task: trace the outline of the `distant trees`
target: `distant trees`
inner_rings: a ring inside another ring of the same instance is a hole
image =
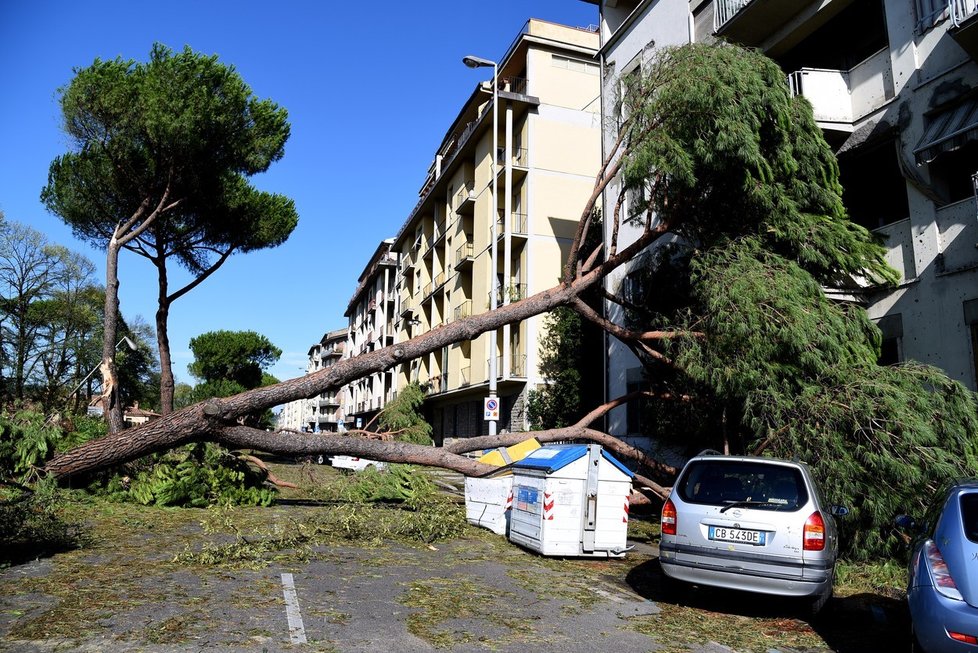
[[[91,281],[95,266],[81,255],[49,242],[43,234],[23,224],[4,220],[0,214],[0,397],[3,401],[31,399],[44,401],[49,406],[65,384],[84,375],[85,371],[79,372],[89,359],[89,353],[101,330],[97,318],[102,290]]]
[[[195,53],[188,48],[176,53],[156,43],[146,64],[120,59],[106,61],[98,59],[89,67],[76,70],[75,78],[60,92],[65,131],[72,140],[73,149],[52,162],[42,198],[48,209],[68,223],[77,236],[106,251],[106,285],[102,371],[110,431],[121,429],[121,410],[114,359],[119,278],[119,253],[124,248],[150,260],[158,270],[157,335],[161,366],[161,410],[172,411],[174,386],[167,333],[169,305],[216,271],[231,254],[279,245],[290,235],[298,220],[292,200],[252,188],[246,178],[264,171],[283,154],[289,131],[286,111],[269,100],[258,100],[232,67],[221,64],[216,57]],[[167,262],[173,259],[193,274],[193,281],[175,291],[169,288]]]
[[[220,330],[205,333],[191,339],[190,347],[195,359],[188,367],[189,372],[201,382],[191,391],[192,402],[217,397],[226,397],[248,390],[279,382],[265,370],[276,363],[283,352],[264,336],[253,331],[237,331]],[[262,424],[266,423],[271,416],[262,414]]]

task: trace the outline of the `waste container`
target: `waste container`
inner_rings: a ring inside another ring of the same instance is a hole
[[[465,482],[465,494],[466,516],[468,523],[488,529],[499,535],[507,535],[512,501],[513,473],[508,466],[541,446],[536,439],[532,438],[510,447],[494,449],[484,453],[478,460],[482,462],[500,467],[500,471],[486,477],[466,477]]]
[[[632,472],[598,445],[575,444],[543,446],[513,465],[513,503],[509,534],[510,541],[546,556],[621,557],[627,550],[627,531]]]

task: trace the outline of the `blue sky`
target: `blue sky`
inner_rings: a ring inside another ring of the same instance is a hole
[[[60,127],[57,90],[71,80],[74,68],[89,66],[97,57],[145,60],[154,41],[179,49],[185,45],[233,65],[258,96],[271,99],[290,111],[291,135],[284,158],[252,182],[262,189],[294,198],[301,220],[287,243],[273,250],[232,257],[213,277],[174,304],[170,318],[170,336],[177,379],[188,383],[189,339],[215,329],[256,330],[283,350],[282,360],[270,371],[282,380],[303,374],[308,348],[326,331],[345,326],[343,313],[365,263],[380,241],[395,234],[416,202],[419,189],[437,146],[462,104],[488,71],[467,69],[460,61],[466,53],[496,60],[501,57],[529,17],[578,26],[597,23],[597,7],[579,0],[443,0],[358,2],[218,0],[191,2],[3,0],[0,5],[0,207],[7,219],[29,224],[53,241],[85,254],[96,264],[104,284],[104,254],[76,239],[58,218],[46,212],[38,199],[51,161],[68,147]],[[154,322],[156,281],[150,262],[125,252],[120,262],[122,314]]]

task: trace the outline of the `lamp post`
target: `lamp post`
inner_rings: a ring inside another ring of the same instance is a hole
[[[70,397],[76,394],[89,379],[100,367],[100,365],[98,365],[92,369],[72,391],[69,396]],[[116,351],[124,342],[133,351],[137,351],[137,346],[135,342],[126,336],[123,336],[115,347]]]
[[[491,229],[490,261],[491,273],[490,311],[495,311],[498,306],[497,271],[497,224],[498,220],[497,209],[497,182],[498,128],[498,66],[496,62],[469,54],[462,59],[463,63],[470,68],[493,67],[492,100],[493,124],[492,150],[491,154],[492,194],[490,213]],[[488,385],[489,399],[496,401],[498,407],[497,383],[496,329],[489,332],[490,338],[489,375]],[[497,435],[497,420],[490,418],[488,427],[489,435]]]

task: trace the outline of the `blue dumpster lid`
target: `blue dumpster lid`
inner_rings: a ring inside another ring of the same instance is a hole
[[[562,445],[550,445],[542,447],[534,451],[521,460],[513,464],[513,468],[534,469],[543,470],[547,473],[552,473],[576,461],[587,454],[587,444],[564,444]],[[619,461],[602,448],[602,456],[630,478],[635,475]]]

